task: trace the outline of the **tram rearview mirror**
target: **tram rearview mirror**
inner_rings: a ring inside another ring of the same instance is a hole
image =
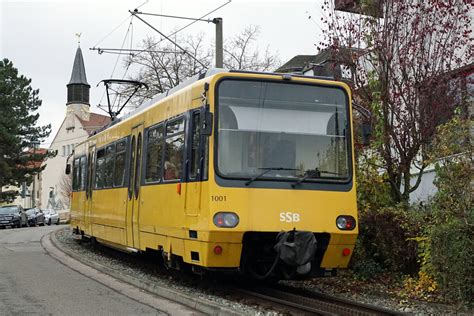
[[[68,164],[66,165],[65,174],[69,175],[71,172],[71,164]]]
[[[213,123],[213,115],[211,112],[204,110],[206,111],[201,112],[202,114],[201,119],[202,117],[201,123],[202,121],[201,131],[202,135],[207,136],[208,136],[212,135]]]

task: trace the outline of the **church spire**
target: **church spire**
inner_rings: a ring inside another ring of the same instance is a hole
[[[76,53],[71,76],[69,83],[67,85],[68,91],[67,100],[67,104],[84,104],[89,105],[89,92],[90,86],[87,81],[84,63],[82,52],[80,47],[77,47]]]

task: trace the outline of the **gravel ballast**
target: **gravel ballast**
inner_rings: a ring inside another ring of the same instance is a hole
[[[126,277],[125,281],[152,293],[171,299],[191,307],[201,307],[200,311],[207,314],[281,315],[278,311],[273,310],[268,306],[261,306],[240,298],[225,290],[225,283],[212,281],[205,277],[201,279],[196,276],[187,276],[182,273],[167,270],[160,265],[158,257],[149,257],[141,255],[132,255],[124,253],[99,245],[94,245],[88,242],[82,242],[74,238],[70,229],[66,228],[55,232],[54,240],[59,248],[86,264],[93,263],[102,267],[103,272],[113,275]],[[403,313],[421,315],[469,314],[470,313],[452,306],[405,299],[371,290],[370,286],[356,289],[349,289],[338,279],[331,278],[302,281],[281,281],[283,284],[336,296],[347,299],[382,307]],[[175,295],[171,294],[165,292],[169,291]]]
[[[81,262],[94,267],[104,272],[147,291],[176,301],[186,306],[193,307],[206,314],[237,315],[278,315],[278,312],[262,308],[261,306],[245,304],[226,298],[225,293],[215,294],[215,288],[207,282],[202,282],[196,277],[187,278],[179,276],[176,272],[166,270],[157,263],[153,264],[153,258],[147,258],[143,256],[126,254],[100,245],[95,245],[88,242],[82,242],[74,238],[69,227],[53,233],[52,241],[57,247]]]

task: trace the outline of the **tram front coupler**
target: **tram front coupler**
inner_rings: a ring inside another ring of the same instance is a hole
[[[277,242],[274,247],[274,249],[278,255],[280,260],[290,267],[296,268],[296,273],[300,275],[307,275],[311,270],[311,261],[313,261],[317,247],[317,242],[313,233],[306,231],[298,231],[294,230],[286,232],[280,232],[277,236]]]

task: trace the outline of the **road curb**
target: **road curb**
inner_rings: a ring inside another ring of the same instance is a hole
[[[64,264],[77,271],[77,265],[84,265],[89,268],[106,275],[114,279],[118,282],[123,282],[133,287],[142,292],[145,291],[152,295],[160,297],[182,305],[208,315],[243,315],[243,314],[231,309],[218,305],[217,303],[211,302],[184,294],[175,290],[159,286],[151,282],[147,282],[115,271],[96,262],[91,261],[79,256],[75,253],[64,247],[59,243],[56,237],[56,233],[62,230],[57,230],[42,237],[41,244],[46,251],[55,258]],[[171,314],[175,314],[177,310],[164,310]],[[128,296],[128,295],[108,284],[106,285]],[[84,274],[90,277],[87,273],[82,273]]]

